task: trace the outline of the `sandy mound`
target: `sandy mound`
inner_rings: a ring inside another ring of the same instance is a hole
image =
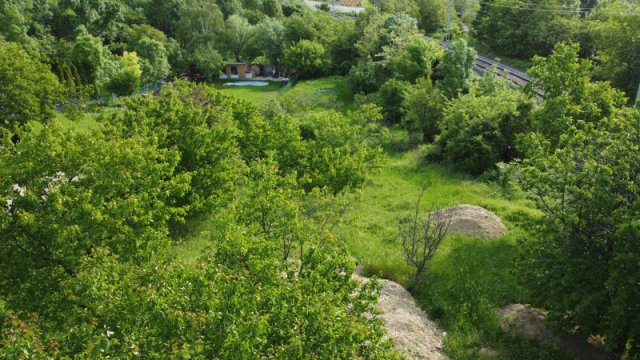
[[[410,359],[444,360],[449,358],[442,354],[442,343],[443,333],[434,322],[428,319],[426,315],[415,303],[410,293],[400,285],[388,280],[379,280],[382,287],[378,308],[384,312],[381,317],[384,321],[388,336],[393,340],[396,348],[403,352]],[[356,276],[357,280],[365,282],[369,279],[360,276]]]
[[[449,228],[449,234],[453,233],[462,234],[471,237],[485,239],[491,239],[500,237],[507,233],[507,228],[496,214],[481,207],[470,205],[457,205],[440,211],[446,213],[450,213],[446,215],[451,217],[451,224]]]
[[[541,309],[526,307],[521,304],[511,304],[500,310],[499,315],[501,326],[507,331],[532,338],[560,349],[581,359],[592,360],[603,360],[616,359],[613,355],[600,350],[576,336],[561,337],[554,334],[553,332],[545,323],[547,312]]]

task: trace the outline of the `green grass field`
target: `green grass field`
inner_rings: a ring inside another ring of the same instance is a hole
[[[416,149],[406,152],[389,154],[385,167],[370,179],[362,192],[361,198],[352,206],[352,210],[347,220],[350,226],[342,229],[340,234],[346,241],[349,247],[360,260],[368,273],[395,280],[408,285],[410,270],[405,263],[399,242],[397,240],[399,218],[413,214],[416,203],[423,188],[424,194],[421,203],[422,210],[427,211],[436,207],[442,208],[460,204],[469,204],[481,206],[495,212],[508,222],[513,219],[535,214],[530,203],[522,199],[510,200],[505,197],[501,188],[477,181],[459,174],[445,166],[421,163],[422,149]],[[516,232],[520,231],[516,223],[508,224]]]
[[[92,129],[97,127],[98,123],[96,120],[98,114],[87,113],[83,115],[80,119],[74,121],[67,118],[64,114],[60,112],[55,112],[55,118],[63,127],[67,129],[86,130]]]
[[[412,215],[421,190],[425,189],[421,203],[422,211],[460,204],[479,205],[497,213],[509,227],[509,233],[500,239],[480,240],[457,236],[446,237],[429,265],[426,280],[410,289],[418,304],[449,333],[445,338],[445,352],[454,359],[485,359],[479,349],[490,348],[498,351],[498,359],[561,359],[565,356],[530,340],[509,336],[500,329],[496,311],[509,303],[527,303],[526,294],[514,274],[518,252],[518,239],[528,235],[523,229],[528,219],[539,215],[530,202],[521,197],[508,198],[499,186],[478,181],[460,174],[445,166],[421,163],[423,149],[419,148],[407,152],[389,153],[386,165],[363,188],[361,196],[353,205],[337,235],[362,265],[365,275],[382,277],[399,282],[406,287],[412,287],[412,270],[405,261],[400,241],[398,224],[401,217]]]
[[[225,80],[226,81],[216,81],[211,84],[217,89],[222,90],[226,93],[247,101],[257,106],[271,102],[278,95],[281,89],[281,86],[279,82],[272,82],[267,86],[260,87],[252,86],[226,86],[223,84],[229,82]]]
[[[336,238],[344,244],[363,267],[365,274],[395,280],[412,290],[418,304],[448,332],[445,338],[445,352],[453,359],[487,359],[479,352],[483,347],[498,351],[498,359],[564,359],[562,355],[535,342],[507,335],[498,326],[496,311],[507,304],[516,302],[527,303],[526,293],[514,274],[517,265],[518,239],[526,236],[526,219],[539,215],[531,202],[521,196],[507,196],[502,188],[465,176],[446,166],[422,162],[424,146],[401,152],[394,151],[389,148],[385,165],[378,173],[372,176],[345,215],[344,224],[336,230]],[[412,270],[406,263],[398,236],[398,223],[401,217],[411,215],[423,187],[422,209],[426,211],[458,204],[470,204],[484,207],[498,214],[510,229],[509,234],[500,239],[485,241],[456,236],[446,238],[429,266],[427,280],[412,288]],[[345,112],[353,108],[345,77],[334,77],[299,82],[295,87],[281,91],[278,83],[263,87],[223,87],[221,83],[215,83],[216,88],[259,105],[275,99],[290,107],[294,115],[330,108]],[[181,244],[176,248],[178,259],[186,265],[194,265],[197,258],[208,250],[212,239],[219,238],[226,231],[221,224],[226,224],[224,212],[189,222],[188,228],[176,236]],[[74,123],[61,114],[56,114],[56,118],[67,128],[90,129],[98,125],[94,115],[87,115]]]
[[[354,109],[353,104],[353,97],[347,83],[346,77],[342,76],[331,76],[320,79],[308,80],[297,82],[294,87],[280,94],[278,100],[287,111],[294,114],[298,113],[302,114],[310,111],[326,109],[332,109],[343,112]]]

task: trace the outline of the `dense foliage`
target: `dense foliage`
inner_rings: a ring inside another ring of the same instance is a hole
[[[53,116],[53,103],[60,94],[60,89],[57,79],[46,65],[30,56],[16,44],[0,41],[0,139],[6,135],[13,135],[17,131],[23,129],[29,121],[34,121],[44,123],[48,122]]]
[[[431,161],[441,161],[468,174],[502,182],[532,198],[543,217],[532,219],[523,235],[518,274],[531,304],[549,309],[549,322],[557,328],[596,341],[627,360],[640,357],[638,205],[638,108],[628,107],[640,81],[640,11],[637,2],[530,0],[453,1],[451,34],[455,39],[447,49],[423,35],[425,31],[439,38],[447,27],[447,2],[430,0],[376,1],[354,20],[312,11],[300,0],[58,0],[0,2],[0,358],[233,358],[350,358],[395,358],[373,307],[379,289],[375,281],[362,286],[352,279],[356,264],[333,233],[355,190],[361,189],[383,160],[380,139],[404,134]],[[302,79],[334,74],[347,75],[346,101],[317,90],[288,91],[259,112],[252,105],[204,85],[175,81],[148,97],[130,97],[118,111],[105,111],[92,131],[65,130],[54,120],[56,107],[77,121],[89,110],[83,103],[93,96],[134,95],[142,85],[181,77],[199,82],[216,80],[228,61],[273,65],[276,74]],[[534,54],[529,73],[535,80],[523,91],[498,78],[496,69],[487,69],[483,77],[474,74],[475,50],[468,44],[480,44],[500,54],[528,60]],[[183,238],[200,220],[211,224],[211,231],[202,232],[208,246],[186,262],[180,259]],[[488,318],[471,322],[494,323],[493,308],[470,309],[465,302],[459,319],[476,313]]]
[[[582,49],[580,55],[584,58],[592,59],[597,65],[592,75],[608,80],[631,97],[635,96],[640,80],[637,63],[640,53],[640,45],[638,39],[640,32],[640,6],[637,2],[613,0],[596,2],[592,1],[570,2],[550,0],[538,0],[526,2],[511,0],[481,2],[481,8],[474,23],[478,38],[500,54],[528,59],[534,55],[549,55],[556,43],[563,41],[572,41],[580,44]]]
[[[330,226],[340,220],[342,198],[361,185],[381,159],[373,135],[380,120],[379,109],[368,107],[346,115],[332,112],[315,114],[307,124],[282,115],[267,121],[251,106],[205,86],[180,83],[164,88],[159,97],[133,97],[122,112],[104,116],[101,128],[91,131],[64,131],[55,123],[36,132],[25,131],[16,145],[6,139],[0,162],[6,165],[0,185],[0,355],[10,358],[28,352],[29,357],[121,357],[142,356],[148,358],[233,357],[241,353],[250,358],[303,358],[313,353],[326,358],[395,358],[373,309],[379,288],[375,281],[362,286],[352,278],[356,263],[334,240]],[[214,217],[219,231],[211,235],[210,248],[189,267],[174,256],[179,246],[176,235],[197,214]]]
[[[535,113],[536,132],[530,136],[524,137],[521,146],[527,157],[522,166],[522,185],[537,198],[539,207],[545,214],[536,228],[538,235],[525,243],[522,272],[529,283],[536,301],[550,310],[553,321],[564,329],[577,332],[583,336],[602,336],[607,348],[624,354],[629,358],[640,357],[639,336],[637,325],[640,320],[637,300],[639,277],[638,260],[640,256],[637,228],[636,183],[640,169],[636,156],[628,156],[638,151],[638,109],[624,107],[624,102],[619,93],[604,83],[591,83],[588,77],[589,63],[576,59],[577,46],[559,45],[549,59],[536,59],[532,72],[540,75],[536,85],[545,91],[548,98]]]

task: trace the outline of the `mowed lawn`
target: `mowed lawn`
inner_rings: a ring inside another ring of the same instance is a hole
[[[256,86],[235,86],[223,85],[226,83],[235,81],[218,80],[212,83],[215,88],[221,90],[226,93],[247,101],[257,106],[263,105],[272,101],[279,94],[282,89],[280,82],[270,82],[269,85],[260,87]]]

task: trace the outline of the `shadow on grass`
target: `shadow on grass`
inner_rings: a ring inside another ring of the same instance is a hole
[[[501,328],[497,316],[497,310],[510,303],[526,303],[526,295],[514,274],[518,252],[516,243],[512,235],[498,240],[480,240],[461,237],[453,237],[446,240],[430,265],[430,274],[428,280],[413,289],[418,304],[434,319],[438,321],[448,332],[445,342],[445,352],[454,359],[487,359],[487,349],[496,350],[498,359],[571,359],[558,351],[535,341],[506,334]]]

